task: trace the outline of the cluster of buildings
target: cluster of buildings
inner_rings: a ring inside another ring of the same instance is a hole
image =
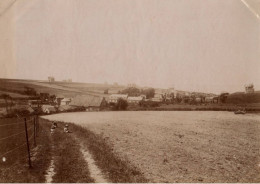
[[[127,94],[113,94],[109,96],[108,101],[110,103],[117,103],[119,99],[121,99],[125,100],[130,104],[137,104],[141,101],[146,100],[146,96],[144,95],[142,95],[135,97],[128,96]]]
[[[80,110],[89,111],[99,111],[103,109],[107,106],[107,102],[104,97],[88,95],[79,95],[72,98],[60,97],[56,97],[55,101],[54,99],[54,104],[41,104],[40,107],[43,113],[48,114],[57,112],[76,111],[80,109]],[[34,103],[31,103],[30,106],[33,107],[37,106],[37,104],[34,100]]]
[[[126,94],[113,94],[109,96],[108,101],[110,103],[117,103],[118,99],[122,99],[126,100],[129,104],[137,104],[141,101],[146,101],[159,102],[157,103],[164,102],[175,102],[177,98],[181,100],[179,101],[184,103],[193,101],[197,103],[218,103],[219,101],[219,96],[212,94],[203,93],[191,92],[176,90],[172,89],[174,88],[170,88],[168,89],[157,89],[156,88],[155,93],[153,98],[147,99],[145,95],[141,95],[136,97],[130,96]]]
[[[51,83],[55,82],[55,78],[53,76],[49,76],[48,78],[48,82]],[[72,79],[66,79],[61,81],[64,82],[71,83],[72,81]]]

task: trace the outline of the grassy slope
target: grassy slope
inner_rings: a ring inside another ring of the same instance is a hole
[[[244,92],[240,92],[234,93],[229,95],[227,99],[227,103],[231,103],[235,104],[240,103],[260,103],[260,91],[256,91],[255,93],[245,94]]]
[[[33,168],[31,169],[28,168],[27,154],[26,145],[15,151],[9,154],[5,155],[6,159],[6,163],[1,160],[0,169],[0,182],[17,182],[15,183],[21,182],[23,183],[28,182],[32,182],[36,183],[41,182],[45,182],[44,173],[48,166],[50,161],[50,155],[49,157],[50,147],[49,143],[50,139],[49,134],[45,134],[48,128],[48,123],[44,123],[40,125],[40,131],[37,138],[37,147],[33,147],[33,141],[30,142],[31,153],[33,157],[32,158],[32,164]],[[11,149],[24,143],[25,141],[25,134],[21,134],[4,142],[0,141],[1,150],[1,154]],[[25,129],[24,128],[22,123],[21,125],[5,127],[4,130],[1,126],[0,133],[2,138],[20,131]],[[0,124],[13,123],[18,122],[14,119],[1,119]],[[28,127],[32,126],[28,122]],[[31,136],[32,131],[28,132]]]
[[[73,97],[77,95],[83,95],[85,94],[97,96],[105,96],[103,97],[109,96],[104,94],[104,89],[109,89],[109,93],[117,93],[118,90],[122,90],[124,86],[116,86],[101,84],[81,83],[77,83],[55,82],[51,83],[40,81],[27,80],[5,79],[0,79],[0,90],[9,92],[22,91],[23,91],[25,86],[34,88],[37,92],[54,94],[58,96],[71,97]]]
[[[24,95],[16,93],[9,92],[5,91],[1,91],[0,89],[0,95],[4,94],[8,94],[9,95],[13,98],[28,98],[29,96],[28,95]]]
[[[80,147],[74,139],[72,134],[69,134],[63,133],[63,129],[64,125],[63,123],[59,123],[57,128],[56,128],[54,133],[52,135],[52,144],[53,148],[51,152],[54,159],[55,170],[54,168],[55,175],[53,177],[53,181],[51,182],[58,183],[93,183],[94,181],[90,176],[88,165],[85,161],[81,152],[80,151]],[[40,122],[43,123],[48,123],[48,121],[41,119]],[[47,133],[50,133],[49,129]]]

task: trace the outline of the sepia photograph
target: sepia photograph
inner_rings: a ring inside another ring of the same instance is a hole
[[[0,183],[260,183],[260,0],[0,0]]]

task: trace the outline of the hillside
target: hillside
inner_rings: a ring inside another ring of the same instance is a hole
[[[35,89],[37,93],[50,93],[48,94],[64,97],[73,97],[77,95],[86,95],[101,96],[105,97],[109,95],[108,94],[104,94],[104,89],[109,89],[109,94],[114,93],[125,88],[122,86],[116,86],[105,84],[80,83],[70,82],[72,83],[62,82],[54,82],[50,83],[46,81],[27,80],[7,79],[0,79],[0,91],[2,95],[2,93],[11,94],[10,96],[15,97],[25,97],[23,98],[29,97],[22,94],[24,91],[26,86]]]
[[[255,91],[257,92],[245,94],[244,92],[238,92],[228,95],[227,99],[227,103],[231,103],[235,104],[240,103],[260,103],[260,91]]]

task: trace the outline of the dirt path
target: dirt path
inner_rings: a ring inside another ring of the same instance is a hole
[[[74,143],[72,143],[78,145],[78,147],[77,152],[81,153],[83,158],[83,162],[85,161],[87,165],[90,175],[91,178],[95,180],[93,181],[96,183],[108,183],[108,181],[104,176],[100,169],[97,166],[92,156],[87,149],[83,144],[74,134],[70,134],[71,136],[68,135]],[[51,161],[49,166],[47,170],[46,169],[45,182],[47,183],[51,183],[57,180],[55,171],[57,168],[55,169],[56,165],[58,168],[56,161],[59,162],[55,155],[56,154],[55,146],[53,142],[53,136],[51,139]],[[57,171],[60,172],[62,171]]]
[[[51,183],[52,182],[52,178],[54,175],[55,174],[54,169],[54,159],[52,158],[50,165],[47,171],[47,174],[45,175],[46,181],[46,183]]]
[[[83,155],[85,160],[88,164],[89,169],[90,173],[90,176],[94,179],[96,183],[107,183],[110,182],[106,179],[105,179],[104,175],[101,171],[97,166],[93,158],[92,157],[92,156],[86,148],[81,142],[80,144],[80,150]]]
[[[51,160],[50,164],[46,172],[48,173],[45,175],[46,184],[47,183],[51,183],[53,179],[52,179],[55,174],[54,169],[55,168],[54,161],[54,156],[52,155]],[[54,145],[53,145],[51,147],[52,154],[53,154],[54,149]],[[51,140],[52,142],[53,140]],[[52,144],[54,143],[53,142],[52,143]]]

